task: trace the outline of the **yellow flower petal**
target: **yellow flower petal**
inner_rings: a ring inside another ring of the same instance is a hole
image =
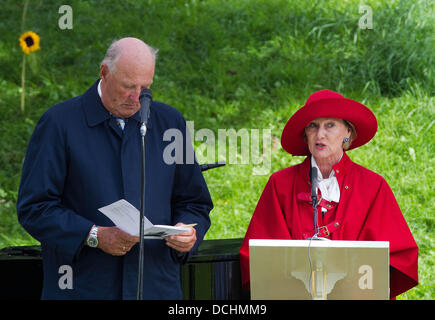
[[[19,39],[19,42],[22,49],[25,54],[30,54],[30,53],[41,49],[39,45],[40,41],[40,37],[35,33],[31,31],[29,31],[22,34]]]

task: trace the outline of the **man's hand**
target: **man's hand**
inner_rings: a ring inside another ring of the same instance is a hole
[[[103,227],[99,226],[98,231],[98,248],[107,253],[112,255],[119,256],[125,255],[132,247],[134,245],[139,241],[139,237],[131,235],[121,230],[117,227]]]
[[[189,231],[184,232],[176,235],[166,237],[165,239],[168,246],[180,252],[187,252],[191,250],[195,243],[197,239],[196,236],[196,231],[194,228],[190,228]],[[185,226],[184,225],[183,223],[178,223],[174,226],[181,227]]]

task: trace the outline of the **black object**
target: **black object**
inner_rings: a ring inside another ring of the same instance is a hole
[[[312,166],[310,174],[311,190],[311,197],[313,201],[313,208],[316,204],[317,206],[317,168]]]
[[[141,123],[144,123],[146,127],[150,116],[150,108],[152,101],[152,93],[150,89],[143,89],[140,94],[139,98],[141,106],[141,114],[140,112],[141,118]]]
[[[183,295],[183,299],[192,300],[232,300],[249,299],[249,292],[242,289],[239,255],[239,250],[243,239],[236,239],[204,240],[196,251],[192,252],[186,264],[181,266],[181,279]],[[42,259],[40,246],[21,246],[17,247],[8,247],[0,250],[0,299],[40,299],[41,295],[43,274],[42,269]]]
[[[204,240],[201,244],[196,252],[192,253],[186,264],[181,267],[181,279],[183,294],[183,299],[190,300],[244,300],[249,299],[249,291],[242,289],[241,272],[240,266],[239,251],[243,239],[239,238],[235,239]]]
[[[144,265],[143,267],[144,259],[144,227],[145,205],[145,188],[146,184],[145,163],[145,140],[147,129],[147,124],[149,117],[150,113],[150,109],[152,98],[152,94],[150,89],[143,89],[140,94],[141,112],[141,124],[140,128],[141,140],[141,171],[140,188],[141,192],[140,207],[139,235],[140,239],[139,244],[139,257],[137,291],[137,300],[143,300],[143,273]]]
[[[310,172],[311,192],[312,205],[314,212],[314,237],[316,237],[318,233],[319,229],[318,225],[318,221],[317,198],[317,169],[316,167],[312,167]]]
[[[43,275],[41,251],[40,246],[23,246],[19,247],[8,247],[0,250],[0,299],[40,299],[42,291],[42,285]]]
[[[204,164],[200,165],[200,167],[201,171],[205,171],[211,169],[227,165],[225,161],[220,161],[218,162],[217,162],[209,164]]]

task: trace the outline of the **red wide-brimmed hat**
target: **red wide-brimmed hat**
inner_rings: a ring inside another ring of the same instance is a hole
[[[310,155],[307,143],[303,138],[305,127],[313,120],[320,117],[343,119],[349,121],[354,125],[357,135],[348,150],[353,149],[363,145],[370,141],[376,133],[377,129],[377,121],[375,116],[371,110],[362,104],[353,100],[345,98],[340,94],[336,92],[328,90],[322,90],[314,93],[310,96],[304,106],[294,113],[285,126],[281,138],[281,143],[283,148],[289,153],[296,156]]]

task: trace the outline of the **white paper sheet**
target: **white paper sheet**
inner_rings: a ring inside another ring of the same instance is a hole
[[[120,229],[132,235],[137,236],[139,235],[140,212],[134,206],[124,199],[122,199],[111,204],[98,209],[98,210],[104,214]],[[161,239],[167,236],[189,231],[189,227],[179,227],[163,225],[153,225],[144,215],[144,238],[153,239]]]

